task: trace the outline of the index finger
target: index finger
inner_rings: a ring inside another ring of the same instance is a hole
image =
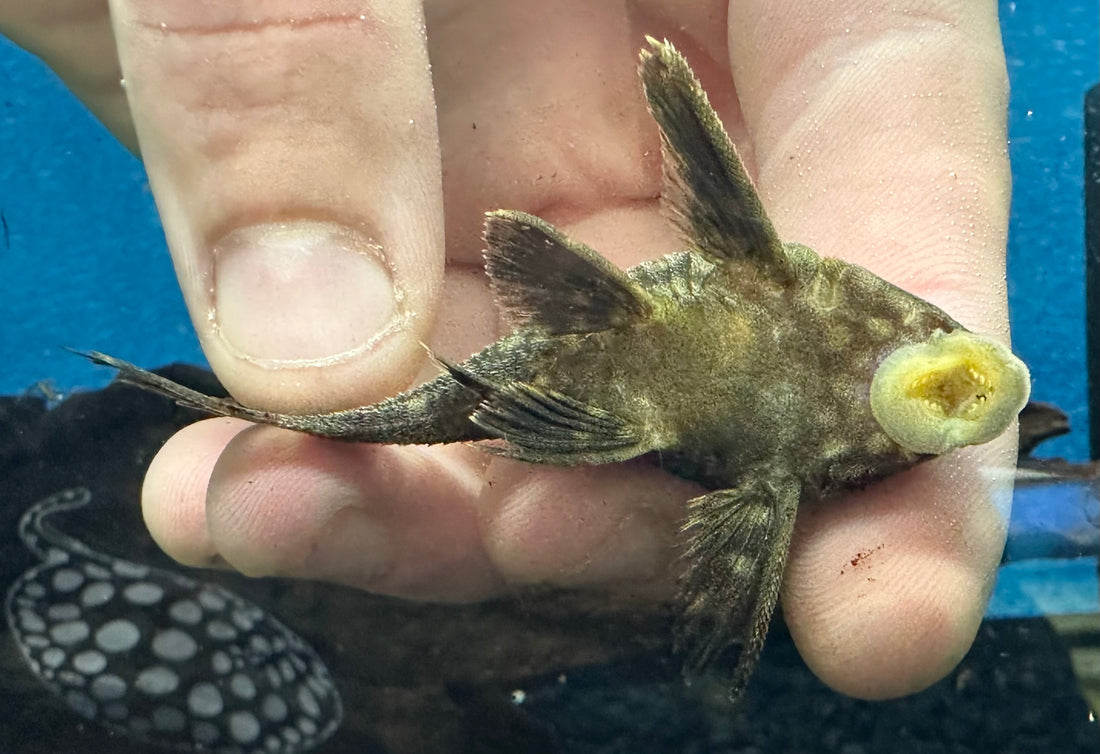
[[[126,88],[142,152],[184,296],[207,357],[221,379],[238,399],[276,410],[317,411],[372,402],[405,386],[415,371],[431,320],[443,269],[442,203],[438,136],[421,6],[415,2],[244,2],[114,2],[111,7]]]
[[[755,152],[759,188],[781,237],[863,266],[940,306],[971,329],[1007,334],[1004,263],[1009,187],[1005,129],[1007,83],[994,3],[956,0],[908,10],[887,2],[731,3],[729,23],[730,55],[741,105]],[[949,671],[968,648],[977,629],[1003,544],[1009,490],[994,481],[990,469],[1012,465],[1012,432],[987,446],[958,452],[856,495],[802,511],[785,582],[783,612],[805,660],[823,680],[843,692],[862,697],[891,697],[924,688]]]

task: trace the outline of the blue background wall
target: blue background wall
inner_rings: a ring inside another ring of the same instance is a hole
[[[1012,91],[1009,116],[1010,151],[1013,167],[1014,190],[1009,242],[1008,275],[1014,346],[1028,364],[1033,378],[1033,398],[1053,402],[1068,412],[1075,431],[1067,437],[1042,445],[1043,454],[1082,460],[1088,456],[1084,317],[1083,102],[1085,91],[1100,79],[1100,13],[1094,0],[1083,2],[1026,0],[999,3]]]
[[[180,297],[141,165],[108,135],[37,61],[0,40],[0,212],[8,230],[0,240],[0,393],[18,393],[45,379],[59,391],[103,385],[110,376],[63,351],[61,345],[105,350],[150,366],[180,360],[204,363]],[[1087,454],[1085,391],[1081,116],[1083,93],[1098,78],[1098,9],[1094,0],[1083,2],[1001,2],[1001,16],[1013,90],[1009,120],[1015,189],[1009,256],[1009,279],[1015,346],[1033,370],[1035,398],[1051,401],[1068,410],[1078,431],[1043,448],[1049,453],[1082,460]]]

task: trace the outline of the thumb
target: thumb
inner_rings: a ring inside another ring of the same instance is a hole
[[[431,320],[443,269],[442,202],[438,136],[421,6],[418,2],[333,2],[320,5],[298,2],[189,2],[111,0],[111,10],[126,89],[143,156],[184,297],[208,360],[231,392],[240,400],[280,411],[316,411],[366,403],[403,388],[415,372]]]

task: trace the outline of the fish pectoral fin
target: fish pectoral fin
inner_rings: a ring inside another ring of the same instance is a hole
[[[496,301],[516,326],[538,326],[553,334],[590,333],[628,326],[649,317],[652,307],[648,294],[622,271],[591,248],[572,240],[540,218],[522,212],[501,210],[487,214],[484,236],[486,268]]]
[[[661,201],[686,240],[707,256],[722,262],[751,260],[785,283],[792,275],[786,253],[733,144],[686,60],[669,42],[648,38],[650,49],[641,50],[640,73],[649,108],[660,129],[664,178]]]
[[[481,395],[481,401],[469,419],[495,438],[506,441],[507,447],[486,449],[512,458],[537,463],[565,465],[614,463],[636,457],[654,449],[652,439],[644,429],[605,410],[579,401],[557,391],[518,381],[497,384],[462,367],[436,358],[457,382]]]
[[[740,651],[730,684],[729,698],[735,702],[742,694],[759,658],[779,593],[800,495],[801,484],[790,476],[762,474],[748,477],[740,487],[712,492],[688,502],[688,519],[683,531],[689,536],[685,556],[689,563],[681,584],[682,615],[676,629],[676,649],[685,653],[684,673],[688,678],[699,673],[730,643],[740,643]]]

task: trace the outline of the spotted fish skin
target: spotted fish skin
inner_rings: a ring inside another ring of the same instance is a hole
[[[54,514],[83,507],[92,499],[87,488],[64,489],[32,506],[21,519],[19,534],[26,546],[44,562],[24,572],[8,591],[5,607],[7,621],[26,662],[35,674],[76,713],[128,736],[178,751],[291,753],[309,751],[332,735],[343,718],[342,702],[330,674],[320,657],[302,638],[254,604],[217,585],[99,552],[52,526],[47,520]]]

